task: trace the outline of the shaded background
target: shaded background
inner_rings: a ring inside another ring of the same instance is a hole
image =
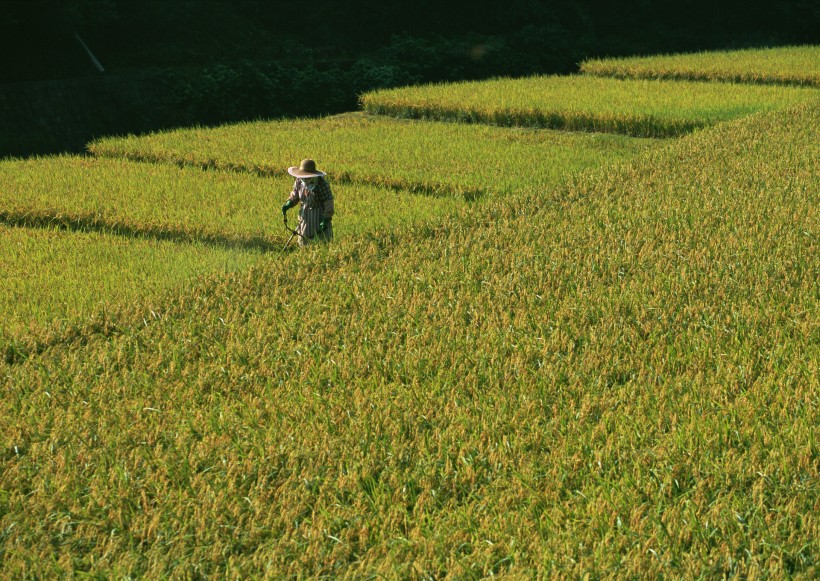
[[[417,0],[413,2],[359,0],[302,2],[275,0],[1,0],[0,5],[0,157],[82,151],[89,140],[102,135],[145,132],[178,126],[207,125],[250,119],[319,115],[356,109],[358,94],[374,88],[436,81],[575,72],[584,58],[812,43],[820,41],[820,3],[815,0],[677,0],[623,0],[616,2],[581,0],[512,0],[479,3],[463,0]],[[106,69],[100,74],[78,40],[78,35]]]

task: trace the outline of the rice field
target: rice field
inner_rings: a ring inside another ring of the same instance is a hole
[[[475,127],[464,131],[450,124],[439,124],[428,136],[424,124],[350,115],[321,120],[249,124],[212,130],[189,130],[123,141],[128,148],[135,145],[142,154],[116,149],[124,143],[113,139],[103,143],[108,149],[97,157],[63,156],[39,159],[0,161],[0,223],[21,227],[54,228],[184,244],[204,244],[224,250],[278,253],[290,236],[282,225],[280,209],[294,182],[283,169],[298,162],[297,146],[319,153],[333,171],[330,178],[339,210],[334,229],[337,237],[366,236],[380,229],[413,228],[430,221],[445,220],[468,200],[480,199],[488,190],[504,196],[521,187],[546,192],[573,172],[632,157],[652,145],[652,141],[606,136],[583,136]],[[32,307],[50,300],[52,285],[42,284],[43,293],[21,288],[11,267],[15,296],[29,298],[7,304],[8,338],[29,346],[16,348],[23,354],[32,352],[31,340],[42,345],[43,332],[21,332]],[[62,321],[56,328],[71,328],[87,310],[83,297],[93,293],[101,303],[120,300],[113,288],[101,291],[95,279],[74,278],[71,282],[81,287],[73,304],[66,294],[50,314]],[[176,151],[172,156],[155,155],[156,147],[172,149],[186,143],[197,146],[181,164]],[[120,283],[135,300],[140,296],[134,282],[124,278]],[[231,147],[248,152],[243,162],[219,163],[216,159],[244,158]],[[265,156],[286,143],[291,147],[272,160]],[[47,333],[46,345],[60,338],[59,332]],[[183,281],[188,270],[181,269],[176,280]],[[290,212],[291,227],[296,223],[296,211]],[[202,147],[208,143],[219,146],[217,151]],[[396,170],[392,176],[383,170],[388,166]],[[60,271],[46,270],[53,279]],[[170,163],[137,163],[133,160],[163,162]],[[444,165],[439,160],[449,156],[451,161]],[[528,179],[520,180],[521,167]],[[63,317],[57,316],[61,304]]]
[[[794,85],[820,87],[820,46],[816,45],[797,46],[681,54],[647,56],[643,57],[590,59],[580,64],[581,73],[609,77],[635,79],[661,79],[715,81],[746,83]]]
[[[816,578],[820,567],[820,246],[820,101],[807,89],[770,87],[783,98],[671,140],[389,119],[363,114],[100,140],[89,147],[97,157],[0,162],[0,270],[13,274],[0,282],[6,356],[0,364],[0,575],[11,578],[110,577],[541,578]],[[307,154],[330,173],[339,211],[334,243],[283,254],[280,207],[292,181],[282,172]],[[33,321],[57,338],[27,353],[17,337]],[[695,83],[678,83],[683,98]]]
[[[287,167],[296,165],[307,155],[316,160],[320,169],[326,167],[335,181],[375,185],[415,192],[475,199],[487,192],[509,193],[523,186],[544,190],[561,182],[568,173],[590,169],[612,161],[624,160],[652,146],[652,140],[605,135],[589,135],[443,123],[430,123],[393,119],[355,113],[316,119],[243,123],[212,129],[184,129],[145,136],[101,139],[89,144],[89,152],[99,157],[168,163],[276,176],[286,174]],[[523,171],[528,180],[520,179]]]
[[[813,129],[820,119],[817,105],[751,117],[685,138],[616,168],[577,176],[547,204],[535,193],[464,208],[449,224],[364,239],[351,237],[306,254],[299,268],[265,257],[249,269],[210,280],[169,304],[161,317],[134,333],[90,338],[87,345],[57,345],[44,357],[4,369],[0,418],[6,456],[2,485],[3,569],[12,576],[44,576],[83,572],[106,576],[512,576],[764,576],[812,578],[818,567],[818,361],[818,146]]]
[[[818,93],[814,89],[795,87],[779,87],[701,82],[681,83],[659,80],[628,80],[581,76],[568,77],[543,76],[526,78],[439,84],[379,90],[365,94],[360,99],[363,109],[370,113],[406,118],[482,123],[504,126],[540,127],[577,131],[605,132],[655,138],[672,137],[757,112],[770,110],[818,99]]]

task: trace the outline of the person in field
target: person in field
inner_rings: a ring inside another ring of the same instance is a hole
[[[288,173],[296,178],[292,190],[288,199],[282,207],[283,217],[286,217],[287,211],[300,203],[299,220],[296,230],[299,238],[299,245],[304,246],[317,241],[326,242],[332,240],[332,219],[334,212],[334,204],[333,195],[324,172],[318,170],[313,159],[304,159],[298,167],[294,166],[287,169]]]

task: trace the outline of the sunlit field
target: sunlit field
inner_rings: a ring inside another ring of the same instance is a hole
[[[565,77],[544,76],[526,78],[439,84],[380,90],[365,94],[359,99],[367,112],[410,118],[485,123],[506,126],[522,126],[616,133],[645,137],[671,137],[757,112],[778,108],[818,98],[815,90],[795,87],[779,87],[701,82],[681,83],[658,80],[626,80],[584,76]]]
[[[185,286],[190,280],[204,274],[223,273],[246,267],[258,258],[259,252],[251,249],[241,252],[210,245],[196,244],[181,244],[147,238],[132,238],[93,232],[83,233],[41,228],[31,229],[0,226],[0,268],[4,274],[0,281],[0,356],[9,343],[35,336],[46,343],[91,326],[114,322],[123,315],[128,315],[129,322],[138,321],[155,309],[162,309],[162,292]]]
[[[134,305],[155,301],[158,291],[184,285],[190,278],[247,266],[266,251],[290,259],[284,249],[290,235],[282,223],[281,204],[288,198],[293,178],[268,178],[114,160],[59,157],[46,159],[0,162],[0,215],[2,222],[18,228],[4,228],[0,259],[5,275],[0,284],[3,319],[0,323],[0,339],[26,341],[34,337],[60,338],[59,332],[107,316],[116,323],[118,314],[135,310],[141,316],[148,310]],[[372,230],[386,227],[403,228],[441,219],[465,202],[449,197],[430,197],[360,184],[340,184],[333,192],[339,207],[335,232],[338,237],[365,236]],[[295,210],[290,215],[290,227],[296,226]]]
[[[5,222],[35,225],[53,223],[77,229],[85,228],[186,241],[200,240],[262,249],[277,248],[287,234],[282,225],[281,206],[290,193],[294,179],[280,176],[264,179],[251,175],[211,171],[157,164],[136,164],[128,161],[71,157],[57,157],[39,160],[0,162],[0,178],[4,183],[0,196],[0,211]],[[375,186],[345,183],[331,185],[341,208],[339,226],[344,234],[381,224],[400,224],[441,214],[464,200],[414,195]],[[295,210],[291,216],[292,226],[296,214]]]
[[[799,85],[820,87],[820,45],[808,46],[783,47],[716,52],[708,52],[642,57],[599,59],[591,59],[581,63],[581,73],[611,77],[719,81],[726,81],[747,83]]]

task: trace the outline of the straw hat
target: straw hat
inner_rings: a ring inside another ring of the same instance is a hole
[[[305,159],[301,161],[299,168],[295,166],[287,168],[288,173],[293,176],[298,178],[321,177],[326,176],[325,172],[317,170],[315,161],[311,159]]]

